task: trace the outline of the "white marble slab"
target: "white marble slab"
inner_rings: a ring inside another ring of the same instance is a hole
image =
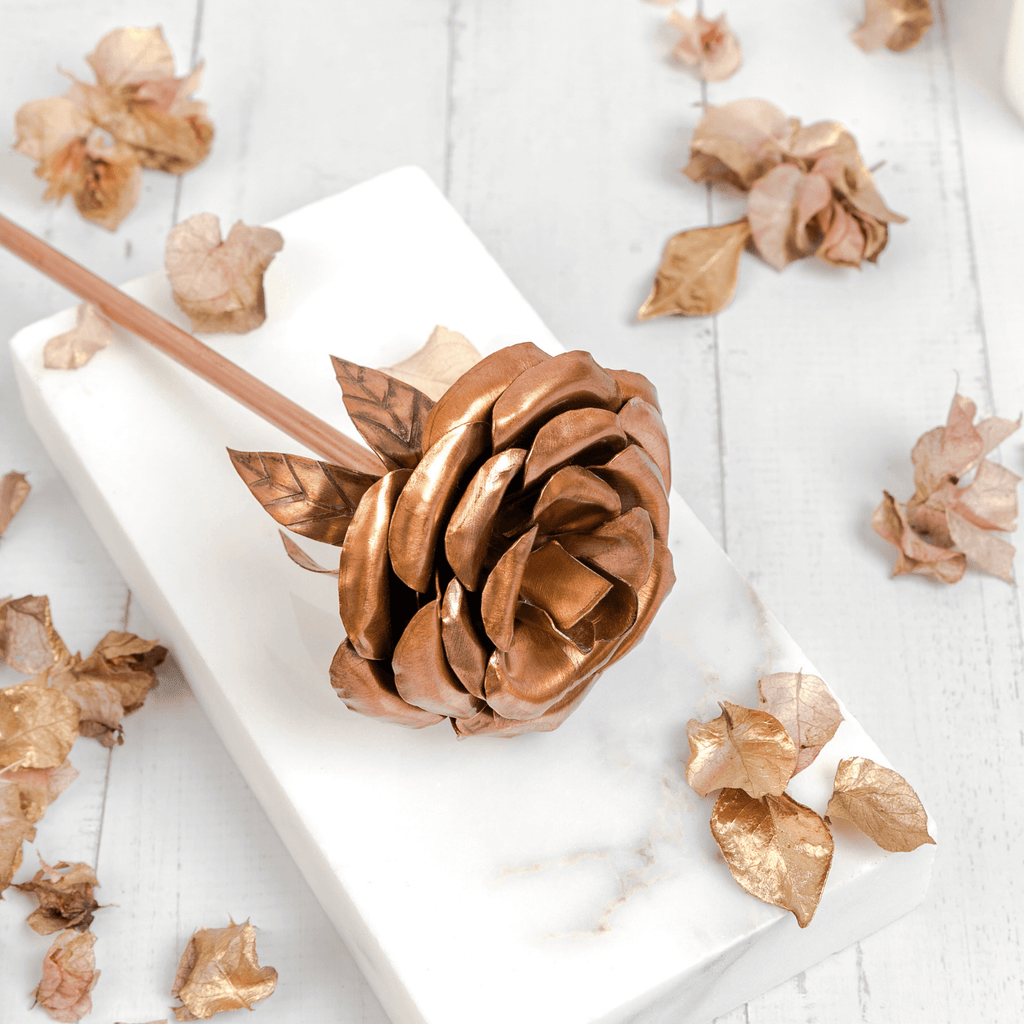
[[[26,413],[142,604],[179,660],[215,726],[396,1024],[700,1022],[743,1002],[908,911],[924,896],[934,848],[890,856],[847,828],[839,829],[836,857],[818,916],[803,932],[789,914],[760,903],[735,886],[707,830],[712,801],[696,798],[683,779],[688,718],[715,716],[718,695],[752,705],[759,674],[812,667],[685,505],[673,499],[671,542],[679,581],[641,646],[604,676],[578,712],[556,733],[458,742],[446,726],[411,733],[348,713],[327,685],[327,666],[341,635],[332,578],[309,575],[287,561],[271,521],[236,478],[223,448],[298,450],[294,442],[120,330],[112,347],[75,374],[42,369],[41,346],[73,321],[69,310],[25,329],[12,342]],[[287,243],[267,274],[269,320],[251,336],[209,339],[220,351],[351,433],[327,358],[331,352],[372,365],[391,364],[420,343],[436,322],[462,331],[484,352],[527,339],[555,352],[559,345],[423,173],[404,168],[275,221]],[[838,759],[861,754],[888,763],[856,722],[848,718],[821,758],[790,787],[794,798],[823,810]],[[182,322],[160,273],[125,289],[161,313]]]

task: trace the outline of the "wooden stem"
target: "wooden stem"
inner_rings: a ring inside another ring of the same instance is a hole
[[[131,331],[271,423],[328,461],[377,475],[383,467],[370,451],[210,348],[8,219],[0,216],[0,244],[84,300],[96,306],[112,321]]]

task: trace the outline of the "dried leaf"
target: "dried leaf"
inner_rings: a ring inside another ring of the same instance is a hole
[[[916,793],[899,773],[862,757],[842,759],[837,769],[833,793],[826,811],[827,819],[841,818],[850,821],[885,850],[892,852],[908,852],[922,845],[935,843],[928,833],[928,816]]]
[[[0,894],[9,886],[22,861],[22,845],[24,841],[31,841],[35,838],[36,830],[23,811],[20,788],[15,781],[11,780],[7,771],[0,771]]]
[[[896,52],[902,52],[916,45],[933,22],[930,0],[865,0],[864,22],[851,34],[853,39],[864,51],[871,51],[882,45]]]
[[[12,767],[3,769],[0,778],[16,788],[18,792],[21,811],[26,820],[33,824],[40,820],[49,804],[59,796],[78,775],[77,770],[66,759],[59,767],[41,768],[28,768]]]
[[[782,270],[789,263],[807,256],[814,246],[808,236],[808,224],[832,203],[832,191],[828,181],[820,174],[806,174],[797,164],[785,163],[777,166],[752,184],[748,197],[748,218],[754,243],[765,260],[777,270]]]
[[[303,568],[313,572],[327,574],[335,576],[339,576],[339,569],[329,569],[320,565],[285,533],[279,530],[280,535],[286,552],[293,562]]]
[[[955,583],[961,578],[966,568],[966,559],[963,554],[928,542],[914,531],[907,519],[907,507],[897,501],[887,492],[883,490],[883,500],[875,510],[871,522],[872,528],[884,539],[898,548],[899,555],[891,576],[906,574],[922,575],[940,582]]]
[[[261,325],[266,318],[263,276],[274,256],[283,246],[283,238],[276,230],[262,227],[250,227],[239,221],[234,224],[226,240],[222,241],[218,217],[212,214],[203,213],[195,215],[173,228],[168,237],[165,252],[165,266],[176,304],[188,315],[194,331],[245,333]]]
[[[25,674],[33,674],[45,671],[54,664],[69,655],[67,649],[53,627],[48,600],[45,596],[28,595],[22,598],[0,600],[0,658],[16,670]]]
[[[802,771],[814,761],[825,744],[832,738],[843,719],[839,706],[822,679],[813,675],[783,672],[763,677],[758,681],[760,698],[765,710],[780,721],[796,744],[797,757],[794,775]]]
[[[4,533],[30,492],[31,488],[23,473],[12,471],[5,474],[0,480],[0,536]]]
[[[783,793],[797,765],[797,750],[794,740],[779,720],[767,712],[749,709],[722,702],[722,716],[706,724],[691,719],[686,726],[691,751],[686,771],[687,782],[701,797],[718,788],[735,788],[744,790],[756,799],[770,793],[777,796]]]
[[[728,78],[737,70],[742,61],[742,52],[735,34],[728,25],[725,14],[713,20],[707,19],[700,12],[693,18],[689,18],[674,10],[668,14],[668,23],[682,34],[682,38],[672,51],[674,57],[689,66],[695,68],[700,77],[707,81],[720,81]]]
[[[92,1011],[90,994],[101,973],[95,969],[94,945],[96,937],[87,931],[81,934],[68,929],[57,936],[43,961],[42,978],[34,994],[36,1003],[44,1008],[55,1021],[72,1024]]]
[[[94,900],[93,887],[99,885],[92,868],[86,864],[61,862],[52,867],[40,859],[42,866],[31,882],[14,885],[15,889],[37,898],[39,906],[28,918],[28,923],[37,933],[46,935],[67,928],[83,932],[87,930],[93,919],[93,912],[101,906]]]
[[[641,321],[672,313],[694,316],[705,316],[720,312],[732,299],[736,290],[739,260],[750,236],[749,222],[745,219],[715,227],[692,229],[673,236],[666,245],[651,293],[636,316]]]
[[[399,380],[417,389],[435,403],[450,386],[481,359],[481,355],[463,335],[438,325],[433,330],[424,346],[407,359],[393,366],[379,368],[381,372]]]
[[[28,768],[55,768],[63,764],[78,732],[79,710],[76,704],[59,692],[29,682],[0,690],[0,767],[15,765]]]
[[[809,924],[820,900],[831,864],[834,843],[828,826],[815,812],[784,794],[755,799],[741,789],[724,789],[716,802],[711,819],[711,830],[735,879],[745,890],[765,902],[792,911],[802,929]]]
[[[113,327],[97,308],[89,303],[83,303],[78,306],[76,313],[77,324],[72,330],[50,338],[44,346],[44,366],[50,369],[77,369],[89,362],[98,351],[108,346],[113,339]]]
[[[232,921],[228,927],[217,929],[199,929],[192,936],[181,958],[171,993],[172,998],[179,998],[184,1005],[173,1009],[179,1021],[206,1019],[218,1012],[252,1007],[253,1003],[269,997],[277,985],[277,971],[271,967],[259,967],[255,946],[255,930],[248,921],[239,926]]]

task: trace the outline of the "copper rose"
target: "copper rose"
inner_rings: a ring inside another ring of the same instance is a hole
[[[334,364],[350,417],[385,466],[379,478],[297,456],[232,452],[236,468],[269,513],[294,532],[341,546],[339,577],[340,614],[347,634],[331,665],[331,684],[350,709],[415,729],[450,719],[459,736],[553,730],[572,713],[601,672],[638,643],[674,581],[668,542],[669,447],[654,387],[638,373],[602,369],[582,350],[550,357],[530,342],[501,349],[470,368],[434,403],[418,390],[378,371],[335,358]]]

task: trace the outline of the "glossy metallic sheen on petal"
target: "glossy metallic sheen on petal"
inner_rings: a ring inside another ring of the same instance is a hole
[[[591,462],[603,461],[627,446],[628,441],[617,415],[609,410],[598,408],[569,409],[546,421],[540,428],[529,451],[524,468],[524,487],[529,487],[550,472],[584,456]]]
[[[532,552],[527,561],[520,590],[521,595],[533,605],[544,608],[561,630],[569,629],[592,610],[612,589],[612,585],[605,579],[578,561],[557,542],[553,541]]]
[[[484,423],[466,423],[447,433],[425,453],[403,489],[392,516],[389,540],[390,557],[395,573],[412,589],[423,594],[428,590],[432,578],[435,552],[447,516],[456,502],[462,477],[486,451],[488,428]]]
[[[623,403],[629,402],[632,398],[638,397],[649,403],[660,411],[657,389],[644,375],[630,370],[608,370],[618,383],[620,387]]]
[[[533,343],[527,342],[504,348],[484,358],[459,378],[438,401],[431,411],[424,430],[424,448],[429,448],[451,429],[463,423],[488,420],[495,401],[514,379],[529,368],[551,358]]]
[[[489,575],[481,596],[481,611],[486,634],[499,650],[507,650],[511,644],[514,620],[522,578],[538,531],[535,526],[515,542],[502,556]]]
[[[472,694],[482,699],[484,695],[483,683],[491,647],[481,641],[470,611],[466,593],[458,579],[453,578],[446,589],[441,606],[441,621],[442,639],[448,662],[464,687]]]
[[[637,619],[631,631],[620,643],[606,664],[610,665],[623,657],[642,640],[656,613],[674,585],[676,579],[671,552],[665,544],[655,541],[651,573],[646,583],[637,591],[638,605]]]
[[[594,407],[617,411],[621,406],[621,392],[615,379],[595,362],[590,354],[582,351],[573,351],[561,354],[525,371],[514,380],[494,404],[492,415],[492,438],[494,450],[499,450],[510,445],[521,435],[527,435],[557,413],[570,409]]]
[[[472,717],[483,707],[483,702],[466,691],[448,663],[443,647],[440,609],[436,600],[418,610],[396,646],[392,663],[397,691],[406,702],[434,714],[463,718]]]
[[[620,425],[629,439],[641,446],[657,465],[661,472],[666,492],[671,489],[671,473],[668,437],[664,421],[658,409],[653,405],[639,398],[632,398],[619,412]]]
[[[650,517],[645,509],[635,507],[622,515],[607,522],[588,533],[574,533],[557,538],[563,547],[575,557],[627,583],[638,590],[649,578],[654,555],[654,536]]]
[[[387,662],[366,660],[360,657],[349,642],[345,641],[337,650],[330,669],[330,680],[339,697],[351,710],[380,720],[413,728],[420,728],[436,724],[443,720],[443,716],[430,713],[407,704],[397,693],[391,668]]]
[[[574,533],[592,530],[621,513],[621,501],[613,486],[582,467],[569,466],[554,473],[544,486],[533,508],[532,521],[546,534]]]
[[[511,737],[530,732],[552,731],[560,726],[576,709],[601,674],[594,673],[573,689],[544,713],[536,718],[529,720],[517,720],[505,718],[487,707],[472,718],[452,721],[460,740],[466,736],[486,734],[504,737]]]
[[[617,492],[621,500],[623,512],[639,506],[650,513],[655,538],[663,542],[668,538],[669,508],[667,494],[661,474],[652,459],[639,446],[631,445],[604,465],[591,467],[592,471],[611,485]]]
[[[462,583],[470,590],[476,590],[494,521],[508,486],[525,460],[527,453],[525,449],[511,448],[491,457],[477,472],[459,502],[449,521],[445,536],[445,550],[450,565]]]
[[[595,640],[600,641],[615,640],[623,636],[635,623],[638,612],[638,598],[635,590],[627,584],[617,580],[610,591],[587,618],[593,625]]]
[[[387,474],[370,487],[364,495],[351,521],[341,555],[339,569],[339,607],[341,618],[350,642],[361,657],[373,659],[390,659],[393,647],[390,599],[390,565],[388,555],[388,531],[392,514],[400,492],[412,473],[410,469],[400,469]]]

